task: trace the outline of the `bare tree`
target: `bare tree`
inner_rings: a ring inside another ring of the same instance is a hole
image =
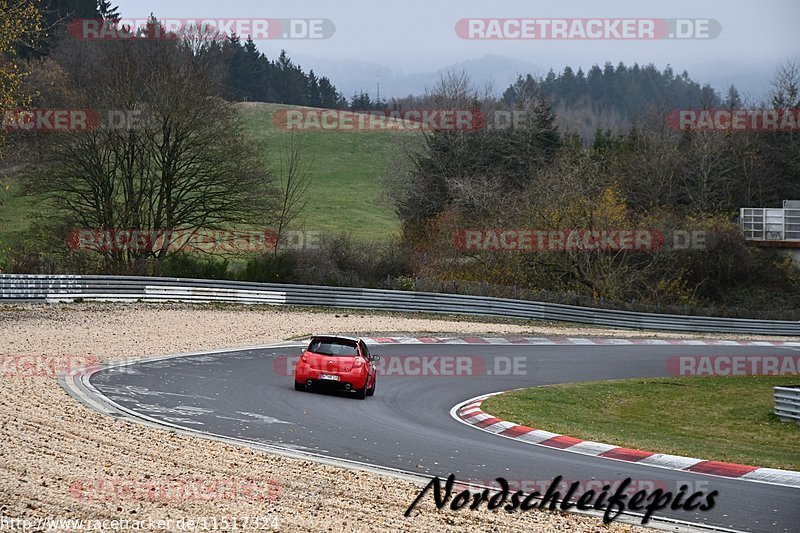
[[[290,134],[289,144],[281,149],[280,160],[280,166],[278,172],[278,185],[279,194],[276,220],[277,230],[277,240],[273,254],[277,255],[281,240],[285,231],[293,221],[297,219],[303,211],[308,203],[307,194],[310,184],[310,170],[313,162],[304,159],[300,145],[293,128]]]
[[[195,232],[205,229],[221,229],[234,224],[248,224],[263,216],[273,191],[263,184],[271,180],[255,150],[245,137],[242,119],[231,104],[217,97],[218,79],[213,63],[193,54],[190,48],[177,41],[134,40],[129,42],[103,43],[91,52],[97,56],[97,67],[89,75],[91,83],[83,84],[83,100],[107,119],[109,111],[122,112],[131,122],[114,125],[107,124],[89,132],[73,132],[59,136],[52,149],[55,161],[51,173],[39,181],[40,189],[49,194],[59,218],[89,228],[146,230],[150,235],[162,232],[168,237],[160,240],[160,247],[104,252],[116,269],[126,268],[139,259],[152,258],[159,261],[185,247],[189,240],[170,240],[171,231]],[[87,52],[78,45],[70,51],[75,57],[65,65],[81,65],[80,55]]]
[[[772,82],[772,87],[771,96],[773,107],[777,109],[792,109],[800,107],[800,62],[796,61],[787,61],[779,66]]]
[[[627,197],[635,209],[647,211],[665,206],[677,206],[682,177],[680,166],[682,158],[678,144],[678,134],[662,128],[648,130],[640,129],[630,140],[631,149],[611,161],[612,167],[625,186]]]
[[[693,212],[712,212],[716,209],[732,205],[733,194],[732,190],[739,178],[739,170],[736,155],[731,153],[730,144],[727,139],[715,132],[695,132],[686,150],[685,164],[681,189],[682,199],[689,210]]]

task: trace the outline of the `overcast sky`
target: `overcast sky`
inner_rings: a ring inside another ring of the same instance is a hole
[[[566,65],[587,68],[596,63],[655,63],[660,69],[670,63],[677,72],[687,69],[692,77],[721,89],[732,81],[747,94],[757,95],[768,88],[769,79],[779,62],[800,56],[800,0],[670,0],[666,1],[624,0],[605,1],[587,0],[463,0],[448,2],[439,0],[367,1],[300,0],[284,1],[258,0],[173,0],[169,2],[150,0],[123,0],[115,2],[124,17],[145,17],[152,12],[159,18],[326,18],[333,21],[336,28],[333,37],[323,40],[260,40],[255,44],[272,59],[283,48],[305,68],[314,68],[319,75],[329,75],[339,87],[378,75],[386,78],[432,73],[457,63],[481,58],[488,55],[509,57],[505,70],[535,68],[542,75],[550,68],[561,70]],[[713,40],[534,40],[465,40],[456,35],[455,24],[461,18],[707,18],[719,21],[722,33]],[[490,72],[487,68],[486,77],[509,77],[509,72]],[[385,92],[392,92],[390,80],[384,79]],[[497,85],[506,86],[508,79],[493,79]],[[425,75],[414,78],[413,86],[425,80]]]

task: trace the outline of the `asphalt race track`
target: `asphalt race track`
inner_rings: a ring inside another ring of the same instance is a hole
[[[709,512],[663,511],[656,514],[698,524],[747,531],[781,532],[800,531],[800,489],[663,469],[564,452],[502,438],[468,426],[450,417],[452,406],[482,394],[528,386],[600,379],[667,376],[666,359],[678,355],[797,355],[796,351],[781,348],[716,346],[497,346],[475,345],[388,345],[371,347],[372,352],[386,356],[411,355],[470,355],[487,370],[467,377],[379,375],[375,395],[362,401],[343,394],[296,392],[282,356],[299,354],[300,348],[278,348],[201,355],[138,363],[122,370],[108,369],[94,373],[89,382],[106,397],[128,410],[186,428],[282,446],[410,472],[425,476],[456,474],[460,480],[491,480],[497,477],[534,483],[547,483],[559,474],[569,480],[648,480],[674,491],[685,482],[705,492],[719,490],[716,507]],[[525,371],[510,375],[492,370],[507,367],[496,362],[511,357],[524,358]]]

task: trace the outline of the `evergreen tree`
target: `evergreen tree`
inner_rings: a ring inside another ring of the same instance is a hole
[[[327,77],[322,77],[319,81],[321,103],[321,107],[334,109],[335,108],[343,108],[347,106],[347,101],[336,89]]]
[[[97,10],[101,17],[105,20],[116,21],[120,19],[119,9],[118,6],[113,6],[110,0],[97,0]]]
[[[372,100],[368,93],[362,91],[354,94],[351,100],[350,109],[360,111],[366,111],[374,109],[378,107],[378,104]]]
[[[320,107],[322,103],[319,81],[316,76],[313,70],[310,70],[307,77],[306,99],[309,106],[316,107]]]
[[[21,47],[16,51],[22,59],[39,58],[49,54],[56,39],[62,38],[66,33],[66,27],[73,19],[102,19],[97,0],[45,0],[39,5],[42,12],[42,26],[49,29],[46,36],[39,39],[37,49],[26,47]]]
[[[251,101],[256,101],[263,100],[265,95],[264,92],[266,78],[262,61],[262,56],[258,50],[252,38],[249,35],[238,56],[239,62],[238,66],[237,81],[240,89],[239,92],[242,98]]]
[[[220,96],[235,101],[256,101],[337,108],[346,107],[346,100],[327,77],[320,77],[312,71],[306,74],[299,65],[295,64],[283,49],[276,61],[271,61],[259,50],[250,35],[244,41],[235,33],[218,42],[209,42],[192,50],[193,53],[219,65],[223,82]],[[66,35],[66,25],[75,19],[93,19],[120,20],[119,8],[109,0],[43,0],[43,25],[52,29],[47,37],[40,39],[40,47],[36,50],[21,47],[18,51],[20,58],[27,59],[50,55],[53,41]],[[138,36],[143,38],[159,33],[160,21],[151,13],[148,25],[137,32]]]
[[[691,108],[702,106],[712,107],[720,105],[720,97],[709,85],[703,86],[692,80],[685,71],[677,78],[669,65],[661,72],[652,64],[641,66],[635,63],[631,68],[620,62],[616,67],[607,62],[602,68],[594,64],[585,75],[581,68],[576,73],[569,65],[557,76],[551,69],[544,79],[537,79],[528,74],[525,78],[521,76],[503,92],[502,103],[512,105],[525,95],[540,91],[554,107],[570,109],[577,107],[587,107],[592,114],[616,112],[624,119],[631,121],[652,108],[658,109]],[[736,101],[740,103],[737,93]]]
[[[739,95],[738,91],[732,84],[728,89],[726,97],[723,103],[724,107],[731,110],[740,109],[742,105],[741,99]]]

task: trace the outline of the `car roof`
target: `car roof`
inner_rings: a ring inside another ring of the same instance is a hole
[[[321,339],[338,340],[342,340],[357,343],[362,340],[356,337],[335,335],[313,335],[310,340]]]

